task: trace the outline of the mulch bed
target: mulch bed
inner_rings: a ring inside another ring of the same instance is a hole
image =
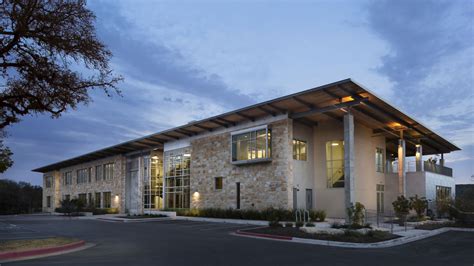
[[[293,237],[300,238],[313,239],[333,241],[343,242],[360,243],[373,243],[393,239],[400,237],[401,236],[390,234],[392,233],[386,232],[378,231],[372,235],[366,235],[359,233],[355,232],[348,233],[341,235],[319,234],[310,234],[302,231],[297,228],[289,227],[265,227],[263,228],[259,228],[247,230],[242,230],[240,231],[262,234]]]

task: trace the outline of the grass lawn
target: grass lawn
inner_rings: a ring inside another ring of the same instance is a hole
[[[457,222],[453,223],[446,222],[448,223],[429,223],[416,226],[415,229],[428,230],[433,230],[445,227],[449,227],[466,228],[474,228],[474,224],[469,224]]]
[[[123,216],[119,216],[119,218],[132,219],[136,219],[153,218],[162,218],[167,217],[169,216],[159,214],[156,214],[152,215],[137,215]]]
[[[361,243],[371,243],[383,241],[397,238],[400,236],[392,234],[388,232],[380,231],[372,231],[372,233],[367,234],[363,234],[359,232],[352,231],[348,231],[344,234],[339,235],[323,234],[313,234],[307,233],[302,231],[297,228],[289,227],[267,227],[263,228],[260,228],[248,230],[244,230],[247,232],[252,232],[256,233],[283,236],[289,236],[293,237],[302,238],[324,240],[344,242]]]
[[[60,246],[71,243],[79,241],[78,239],[59,237],[52,237],[54,238],[38,239],[32,239],[12,240],[0,241],[0,252],[27,250],[36,248],[40,248]]]

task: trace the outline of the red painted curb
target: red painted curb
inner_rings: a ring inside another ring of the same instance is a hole
[[[80,247],[84,245],[85,241],[82,240],[80,241],[68,244],[62,246],[54,247],[40,248],[27,250],[19,251],[6,252],[0,253],[0,259],[4,260],[7,259],[18,259],[18,258],[34,256],[41,255],[63,251],[64,251]]]
[[[267,238],[277,239],[284,240],[292,240],[293,237],[289,236],[285,236],[275,235],[265,234],[249,232],[242,231],[238,230],[237,232],[236,230],[236,234],[251,236]]]

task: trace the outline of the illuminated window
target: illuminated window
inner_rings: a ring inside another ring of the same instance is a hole
[[[143,174],[144,181],[144,194],[143,198],[144,202],[144,209],[163,209],[163,157],[161,152],[152,151],[151,157],[144,157],[144,176]],[[148,167],[150,167],[150,171],[148,171]]]
[[[378,172],[383,173],[384,171],[384,154],[383,156],[384,150],[381,148],[376,148],[375,160],[376,170]]]
[[[451,198],[451,187],[437,186],[436,187],[436,200],[446,200]]]
[[[166,166],[165,179],[165,207],[172,209],[190,208],[190,177],[191,155],[190,150],[187,148],[166,152],[165,157]]]
[[[232,134],[232,162],[247,161],[265,159],[271,158],[271,130],[266,127],[255,130],[249,131],[242,133]]]
[[[223,187],[223,177],[215,177],[215,190],[221,190]]]
[[[344,187],[344,141],[327,141],[326,144],[326,164],[327,184],[328,188],[335,188]]]
[[[109,163],[104,165],[104,180],[112,180],[114,175],[114,163]]]
[[[295,160],[299,160],[306,161],[307,159],[307,142],[305,141],[294,139],[293,140],[293,159]]]

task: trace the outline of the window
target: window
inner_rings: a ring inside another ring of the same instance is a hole
[[[111,180],[113,179],[114,171],[114,163],[109,163],[104,165],[104,180]]]
[[[92,195],[92,193],[88,193],[87,202],[87,206],[93,206]]]
[[[215,190],[221,190],[223,187],[223,177],[215,177]]]
[[[326,144],[326,162],[327,184],[328,188],[335,188],[344,187],[344,141],[327,141]]]
[[[52,186],[53,180],[52,176],[46,176],[45,179],[45,187],[47,188],[51,188]]]
[[[307,159],[307,142],[305,141],[294,139],[293,140],[293,159],[295,160],[299,160],[306,161]]]
[[[256,160],[263,159],[267,159],[271,158],[271,131],[267,127],[263,128],[238,134],[232,134],[232,162]]]
[[[375,160],[376,170],[378,172],[383,173],[384,171],[384,150],[381,148],[376,148]]]
[[[436,187],[436,200],[446,200],[450,198],[451,198],[451,187],[437,186]]]
[[[90,167],[88,170],[88,182],[90,183],[92,182],[91,178],[92,180],[92,169],[94,168]]]
[[[95,195],[95,207],[97,208],[101,208],[101,194],[100,192],[96,192]]]
[[[166,166],[165,179],[166,184],[165,187],[165,208],[190,208],[190,173],[191,157],[190,150],[186,149],[180,149],[174,151],[166,152],[165,157]]]
[[[82,194],[78,194],[78,200],[81,201],[85,206],[87,203],[87,195],[84,193],[80,193]]]
[[[50,208],[51,206],[51,196],[47,196],[46,199],[47,203],[47,207]]]
[[[163,157],[161,152],[151,151],[151,157],[144,157],[144,187],[143,185],[144,193],[143,199],[144,201],[144,209],[163,209]],[[148,173],[147,169],[148,165],[150,167],[150,171]]]
[[[384,185],[380,184],[378,184],[376,185],[377,205],[377,213],[384,213]]]
[[[103,198],[104,202],[103,201],[104,208],[111,208],[111,192],[104,192],[103,194],[104,200]]]
[[[88,176],[89,172],[87,168],[83,169],[81,169],[77,170],[77,184],[79,184],[86,183],[88,180]]]
[[[64,195],[63,199],[69,201],[70,199],[70,195],[68,194],[66,195]]]
[[[96,182],[99,181],[103,180],[103,166],[101,165],[99,165],[95,167],[95,180]]]
[[[63,185],[68,186],[72,184],[72,172],[71,171],[63,173]]]

